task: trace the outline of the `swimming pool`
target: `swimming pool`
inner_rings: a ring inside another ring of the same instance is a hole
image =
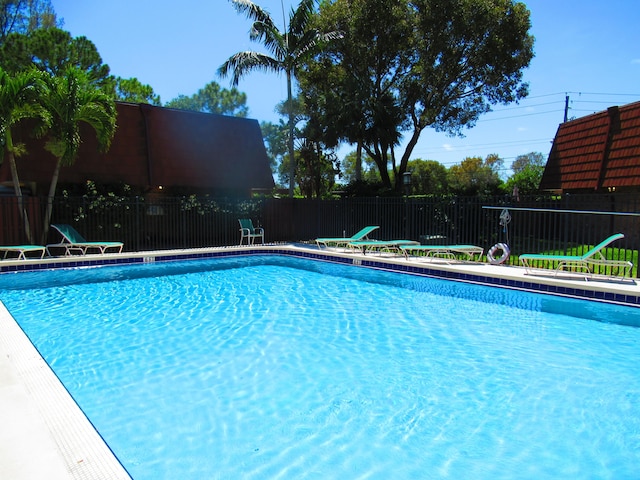
[[[31,273],[0,278],[0,297],[135,480],[152,478],[636,478],[640,447],[640,333],[637,309],[464,284],[299,259],[262,257]]]

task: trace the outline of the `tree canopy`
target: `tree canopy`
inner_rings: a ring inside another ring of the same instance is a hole
[[[161,105],[161,100],[159,95],[156,95],[152,87],[148,85],[143,84],[135,77],[127,79],[117,77],[114,79],[115,99],[123,102],[142,103],[159,106]]]
[[[460,164],[450,167],[448,171],[448,183],[451,192],[460,195],[466,195],[470,196],[481,195],[494,195],[499,193],[502,182],[499,175],[499,171],[503,164],[503,160],[497,154],[490,154],[484,160],[480,157],[466,157]]]
[[[522,81],[523,73],[533,56],[533,38],[529,33],[530,25],[529,12],[523,3],[507,0],[326,0],[321,3],[317,24],[320,29],[342,31],[342,39],[331,43],[308,64],[301,76],[302,93],[314,108],[309,114],[322,117],[320,123],[326,126],[325,137],[328,145],[340,142],[361,143],[366,153],[375,160],[384,183],[390,187],[393,177],[396,190],[401,188],[400,180],[422,131],[428,127],[458,136],[463,129],[472,127],[480,116],[489,111],[492,105],[512,103],[528,95],[528,85]],[[406,147],[398,158],[395,151],[405,133],[407,137]]]
[[[236,88],[229,89],[221,88],[218,83],[212,81],[205,86],[192,96],[181,95],[165,104],[166,107],[231,116],[246,117],[248,113],[248,108],[246,104],[246,94],[240,91]]]
[[[104,63],[93,42],[82,36],[73,38],[69,32],[53,27],[38,29],[24,34],[20,33],[12,33],[0,49],[0,61],[6,70],[13,72],[25,70],[33,66],[42,71],[55,75],[63,71],[69,66],[85,71],[90,82],[98,87],[106,89],[112,84],[109,66]]]
[[[545,167],[546,161],[544,155],[539,152],[530,152],[530,153],[516,157],[511,167],[514,173],[506,182],[506,188],[508,193],[512,193],[514,196],[531,194],[538,191],[540,183]]]
[[[422,194],[441,195],[448,193],[448,187],[447,170],[445,166],[438,162],[433,160],[423,160],[417,159],[408,161],[408,171],[412,173],[411,184],[412,193],[414,192]]]
[[[538,152],[532,152],[522,155],[518,155],[512,164],[511,168],[515,174],[519,173],[526,169],[530,167],[544,167],[546,163],[545,157],[542,153]]]
[[[58,20],[53,8],[50,0],[0,0],[0,45],[5,43],[8,35],[15,33],[25,34],[40,28],[57,27],[62,27],[62,22]]]

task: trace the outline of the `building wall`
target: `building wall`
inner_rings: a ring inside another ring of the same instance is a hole
[[[83,185],[88,179],[100,184],[127,184],[144,191],[155,191],[161,186],[166,193],[225,193],[248,195],[252,189],[274,189],[274,184],[259,125],[256,120],[169,109],[147,105],[117,102],[117,129],[109,150],[104,153],[98,152],[96,138],[89,128],[82,128],[83,142],[74,165],[61,169],[59,184]],[[35,187],[35,194],[46,194],[55,165],[55,158],[44,149],[44,139],[36,139],[31,135],[32,125],[27,124],[16,130],[15,139],[27,144],[27,154],[17,160],[21,183]],[[0,182],[6,184],[12,182],[8,164],[4,162],[0,169]]]

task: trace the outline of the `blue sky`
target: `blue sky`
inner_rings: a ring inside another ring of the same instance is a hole
[[[464,132],[465,138],[452,138],[428,129],[423,134],[411,158],[434,159],[449,167],[469,156],[482,156],[497,152],[508,167],[517,155],[535,151],[548,155],[554,135],[564,116],[565,96],[569,96],[569,117],[579,117],[617,105],[640,101],[640,1],[632,0],[530,0],[524,2],[531,12],[532,33],[536,38],[534,59],[525,73],[525,79],[530,85],[530,96],[516,105],[496,106],[494,111],[482,117],[474,128]],[[242,50],[259,50],[261,45],[248,41],[250,23],[225,0],[183,0],[179,2],[164,0],[52,0],[55,11],[64,21],[64,28],[74,36],[84,35],[94,43],[113,74],[126,78],[135,77],[147,84],[166,102],[181,94],[191,95],[210,81],[217,81],[222,87],[230,88],[229,80],[217,78],[216,69],[232,54]],[[240,81],[239,89],[248,95],[249,117],[264,121],[278,122],[275,105],[286,97],[285,77],[255,72]],[[257,0],[277,20],[283,18],[281,0]],[[298,4],[297,0],[284,0],[285,13]],[[352,148],[344,146],[339,152],[346,155]]]

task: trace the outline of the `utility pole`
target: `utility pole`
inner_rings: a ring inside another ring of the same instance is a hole
[[[564,117],[564,122],[567,122],[568,120],[569,101],[569,95],[567,94],[565,98],[565,102]]]

